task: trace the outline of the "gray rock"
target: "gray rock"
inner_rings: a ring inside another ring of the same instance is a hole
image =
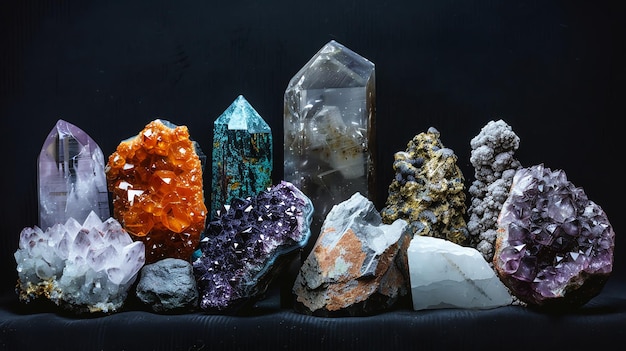
[[[140,301],[150,306],[153,311],[160,313],[172,313],[193,311],[197,308],[198,302],[198,292],[191,264],[185,260],[172,258],[167,258],[145,266],[141,269],[140,278],[136,290],[136,294]]]

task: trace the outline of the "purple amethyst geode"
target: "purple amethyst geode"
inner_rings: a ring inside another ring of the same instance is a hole
[[[310,227],[313,210],[313,205],[310,199],[291,183],[283,181],[279,184],[271,187],[253,197],[233,199],[229,206],[224,206],[218,215],[210,221],[205,232],[205,237],[200,244],[201,255],[192,264],[200,296],[200,307],[204,312],[215,313],[234,313],[255,301],[266,292],[269,285],[280,273],[284,272],[290,261],[300,257],[297,253],[305,246],[311,234]]]
[[[541,165],[519,169],[514,176],[509,195],[503,206],[498,219],[498,231],[493,262],[499,277],[512,293],[529,306],[550,309],[567,309],[581,306],[600,293],[612,271],[615,234],[606,214],[601,207],[588,199],[582,188],[575,187],[568,179],[562,170],[553,171]]]

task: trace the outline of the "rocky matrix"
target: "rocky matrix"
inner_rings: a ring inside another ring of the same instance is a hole
[[[213,218],[221,207],[230,203],[232,199],[253,196],[271,186],[273,149],[272,133],[269,126],[241,94],[214,122],[212,161],[212,183],[211,206],[209,218]]]
[[[145,262],[144,243],[134,242],[113,217],[103,221],[92,211],[82,224],[71,218],[64,224],[57,224],[44,231],[37,226],[24,228],[20,235],[19,248],[14,255],[17,263],[18,281],[17,291],[22,302],[27,303],[37,299],[48,299],[63,308],[77,313],[116,312],[123,306],[129,290]]]
[[[315,207],[312,229],[316,238],[326,216],[332,207],[359,192],[374,201],[375,189],[375,64],[334,40],[329,42],[322,48],[291,78],[284,95],[284,180],[290,182],[303,191],[312,201]]]
[[[600,206],[588,199],[582,188],[575,187],[561,170],[552,171],[542,165],[519,169],[513,179],[510,193],[501,210],[493,264],[500,278],[515,296],[532,307],[551,309],[566,309],[581,306],[599,293],[612,272],[615,234],[607,216]]]
[[[109,191],[113,194],[114,216],[135,239],[143,241],[146,246],[146,262],[152,263],[164,258],[177,258],[189,260],[197,246],[205,226],[207,211],[204,201],[202,165],[196,146],[191,140],[187,126],[176,126],[168,122],[157,119],[151,122],[135,137],[121,142],[114,153],[109,156],[106,172]]]
[[[298,312],[310,315],[335,317],[342,316],[359,316],[370,315],[382,312],[393,306],[408,290],[408,271],[406,259],[406,252],[410,239],[405,220],[398,220],[391,224],[384,224],[381,219],[372,202],[359,193],[355,193],[351,198],[333,207],[324,221],[322,231],[311,252],[301,267],[292,290],[296,298],[294,307]]]
[[[298,189],[290,183],[284,181],[252,197],[233,199],[229,205],[224,207],[217,217],[209,222],[205,236],[200,245],[201,256],[192,263],[200,295],[200,308],[207,313],[228,313],[233,314],[250,305],[265,293],[270,283],[281,274],[292,259],[300,259],[300,255],[291,255],[305,246],[311,234],[310,229],[313,207],[311,201]]]
[[[102,218],[108,218],[110,214],[107,186],[104,168],[105,160],[101,149],[89,135],[76,126],[63,120],[58,120],[54,127],[47,136],[38,158],[39,228],[47,228],[59,223],[65,223],[69,218],[73,218],[80,222],[84,221],[92,211]]]
[[[428,131],[417,135],[408,143],[406,151],[400,151],[395,154],[393,167],[396,175],[389,188],[387,201],[381,212],[383,222],[389,224],[398,219],[405,219],[409,224],[409,228],[413,235],[419,235],[443,238],[458,244],[463,245],[468,242],[469,236],[464,217],[466,208],[464,177],[456,163],[458,158],[451,149],[445,148],[439,138],[441,134],[432,126]]]
[[[520,140],[509,125],[503,120],[490,121],[481,129],[480,133],[471,140],[471,152],[470,161],[475,170],[475,179],[469,188],[469,193],[471,197],[471,204],[468,210],[469,218],[467,225],[471,237],[469,245],[477,249],[491,266],[494,252],[494,246],[498,230],[497,220],[503,204],[507,198],[514,174],[521,166],[519,161],[514,158],[514,153],[518,149]]]

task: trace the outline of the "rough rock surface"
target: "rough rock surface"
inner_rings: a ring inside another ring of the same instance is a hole
[[[428,131],[417,135],[408,143],[406,151],[397,152],[394,156],[395,160],[393,166],[396,176],[389,187],[389,194],[384,207],[381,212],[383,222],[389,224],[398,219],[406,220],[413,235],[431,236],[446,239],[458,244],[463,245],[468,242],[469,236],[464,216],[466,209],[466,199],[464,179],[462,172],[456,163],[458,158],[451,149],[445,148],[439,138],[441,134],[432,126]]]
[[[304,314],[323,316],[368,315],[382,312],[395,304],[398,298],[406,294],[408,285],[406,252],[410,239],[407,223],[403,220],[397,220],[390,224],[383,223],[372,202],[359,193],[355,193],[351,198],[333,207],[327,216],[322,227],[322,231],[311,252],[302,266],[294,284],[293,291],[296,298],[295,310]]]
[[[520,139],[506,122],[502,120],[490,121],[481,129],[480,133],[471,140],[471,152],[470,161],[475,170],[475,179],[469,188],[469,193],[471,197],[471,204],[468,209],[469,219],[466,224],[470,234],[470,241],[469,246],[476,248],[491,266],[494,252],[494,246],[498,230],[497,220],[503,204],[507,198],[514,174],[521,166],[520,162],[514,158],[514,153],[519,148]]]
[[[529,306],[550,309],[568,309],[583,305],[600,292],[612,272],[615,234],[606,214],[601,207],[589,199],[582,189],[573,185],[562,170],[552,171],[542,165],[519,169],[514,176],[509,195],[502,208],[498,221],[499,226],[493,263],[500,278],[513,294]]]
[[[167,258],[151,264],[145,265],[140,272],[140,277],[136,289],[136,294],[140,301],[151,308],[154,312],[161,313],[179,313],[190,312],[196,310],[198,306],[198,292],[192,266],[189,262],[181,259]]]

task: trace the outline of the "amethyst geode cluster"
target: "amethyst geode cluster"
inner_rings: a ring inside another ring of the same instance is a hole
[[[291,183],[284,181],[277,185],[273,186],[253,197],[233,199],[229,206],[224,206],[218,215],[208,224],[205,237],[200,244],[201,256],[192,263],[200,296],[200,307],[204,312],[227,313],[235,312],[260,297],[274,279],[292,259],[300,257],[291,255],[306,245],[311,233],[310,229],[313,207],[311,200]]]
[[[519,169],[513,178],[510,193],[500,212],[493,264],[503,283],[522,301],[533,307],[563,309],[581,306],[599,293],[612,272],[615,234],[607,216],[600,206],[589,200],[583,190],[572,185],[562,170],[553,171],[541,165]]]

